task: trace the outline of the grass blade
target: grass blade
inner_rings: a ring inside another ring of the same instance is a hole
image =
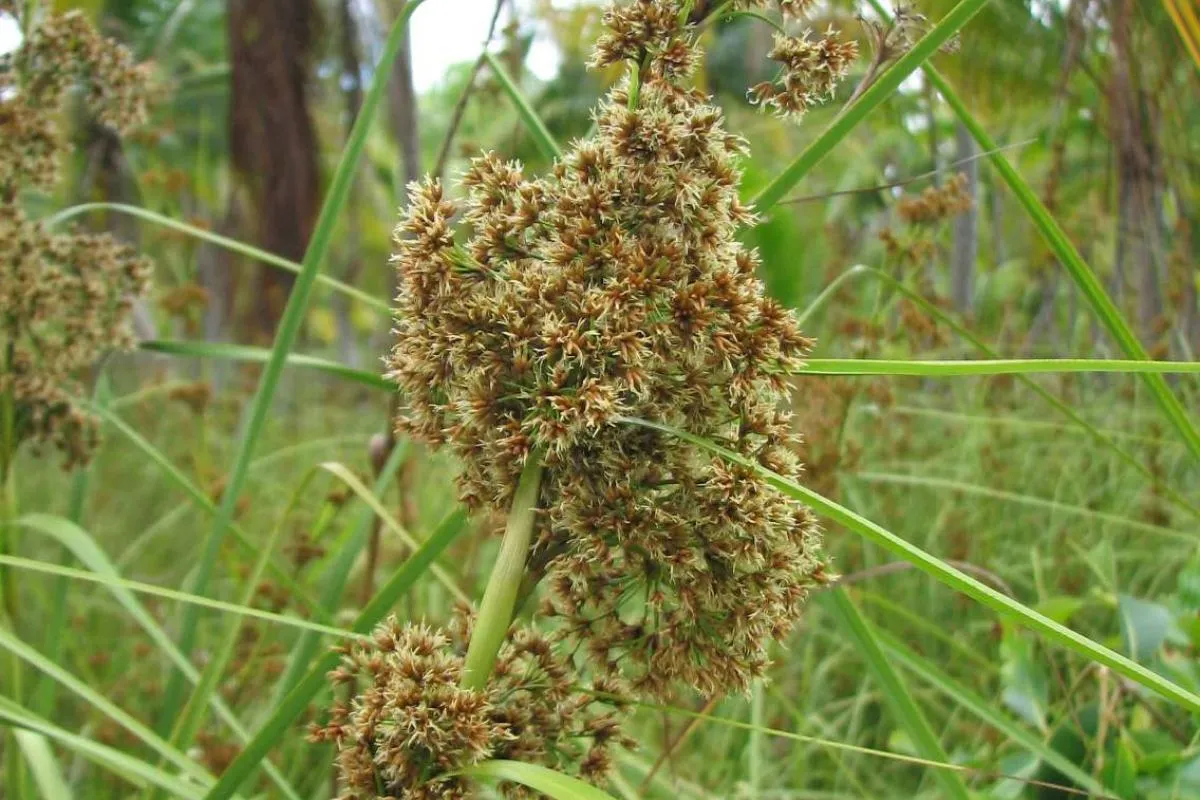
[[[1166,484],[1143,463],[1118,445],[1108,436],[1086,420],[1076,411],[1027,376],[1017,373],[1016,378],[1033,391],[1081,430],[1142,475],[1153,485],[1159,487],[1172,503],[1195,517],[1200,518],[1200,509],[1191,503],[1177,490]],[[953,317],[927,300],[918,292],[879,269],[858,265],[850,271],[863,271],[901,293],[918,305],[929,315],[947,325],[960,337],[969,342],[984,355],[994,359],[998,357],[996,352]]]
[[[0,647],[12,653],[44,674],[48,675],[126,730],[166,761],[190,776],[204,786],[212,785],[215,779],[205,769],[133,717],[118,707],[84,682],[48,659],[4,628],[0,628]]]
[[[1060,263],[1064,266],[1091,306],[1099,320],[1128,358],[1143,361],[1149,360],[1148,354],[1095,274],[1079,255],[1078,251],[1030,186],[1024,180],[947,82],[935,68],[926,64],[924,73],[970,134],[1022,206]],[[1200,459],[1200,433],[1191,422],[1186,411],[1160,374],[1146,374],[1143,379],[1164,415],[1176,429],[1195,458]],[[876,11],[886,19],[888,15],[878,0],[869,0]]]
[[[345,465],[335,462],[324,462],[319,466],[344,482],[384,524],[391,531],[412,550],[416,550],[421,545],[414,538],[383,505],[375,494],[351,471]],[[432,573],[459,602],[470,604],[471,598],[460,588],[455,580],[441,567],[436,564],[430,567]]]
[[[1020,626],[1040,634],[1055,643],[1102,665],[1194,713],[1200,713],[1200,697],[1145,667],[1052,620],[975,579],[853,511],[764,467],[757,463],[708,440],[660,423],[632,418],[623,418],[624,422],[659,431],[691,443],[728,461],[755,472],[777,490],[808,505],[817,512],[908,562],[950,588],[969,597],[1002,616],[1013,620]]]
[[[87,408],[124,436],[154,463],[167,478],[191,498],[193,502],[207,512],[214,515],[218,512],[217,506],[208,495],[191,481],[154,446],[118,416],[105,407],[85,403]],[[307,589],[299,583],[285,566],[272,560],[269,565],[275,579],[311,608],[317,609],[318,617],[328,621],[328,617],[321,616],[320,611]],[[229,525],[238,545],[251,555],[258,555],[259,549],[241,527],[235,522]]]
[[[62,746],[79,754],[88,760],[122,777],[139,788],[149,785],[161,787],[175,796],[189,800],[198,800],[201,796],[199,787],[168,774],[150,764],[128,755],[116,749],[98,743],[87,737],[72,733],[56,726],[33,714],[7,698],[0,695],[0,720],[5,721],[11,726],[34,732],[54,741]]]
[[[223,800],[230,797],[263,759],[274,745],[287,734],[289,728],[308,706],[313,697],[327,685],[326,673],[336,665],[340,657],[335,651],[327,651],[311,667],[284,698],[276,704],[269,718],[220,777],[206,796],[206,800]],[[383,618],[398,599],[421,577],[434,561],[465,528],[466,514],[459,509],[448,516],[426,542],[403,563],[355,620],[352,631],[365,635]]]
[[[852,473],[854,477],[863,481],[873,483],[923,487],[987,498],[1084,518],[1100,523],[1123,527],[1132,531],[1176,540],[1194,545],[1198,540],[1197,535],[1083,507],[1071,505],[1044,498],[999,490],[988,487],[941,478],[916,475],[863,471]]]
[[[815,140],[777,177],[752,200],[752,205],[763,214],[777,203],[825,156],[839,143],[869,114],[900,87],[903,81],[945,44],[974,16],[987,4],[990,0],[962,0],[906,53],[888,69],[851,105],[843,110],[830,126]]]
[[[562,152],[543,122],[523,95],[511,77],[497,59],[489,52],[485,50],[482,56],[515,107],[520,117],[533,138],[538,148],[547,159],[552,161],[562,157]]]
[[[319,607],[324,614],[331,617],[341,601],[347,579],[358,555],[367,541],[376,516],[370,508],[364,508],[355,520],[349,525],[350,535],[338,554],[332,560],[325,576]],[[302,678],[315,654],[319,641],[315,636],[306,633],[293,645],[284,674],[276,686],[272,705],[278,705]],[[407,441],[402,440],[395,447],[376,478],[374,496],[381,496],[394,478],[406,456],[408,445]]]
[[[155,353],[266,364],[271,360],[273,351],[267,348],[215,342],[158,340],[139,342],[139,349]],[[396,391],[396,384],[378,373],[352,368],[337,362],[299,353],[288,353],[285,360],[286,365],[314,369],[376,389]]]
[[[820,595],[820,599],[853,639],[879,687],[895,718],[909,734],[918,753],[926,759],[942,762],[949,760],[940,742],[902,679],[891,666],[872,628],[843,589],[835,588]],[[969,793],[959,774],[951,771],[939,770],[933,773],[947,797],[969,800]]]
[[[513,782],[519,784],[556,800],[613,800],[612,796],[591,785],[580,780],[541,766],[517,761],[501,760],[490,760],[471,766],[460,773],[476,779]]]
[[[404,40],[408,21],[425,0],[409,0],[403,7],[389,33],[358,116],[355,121],[314,227],[312,236],[277,330],[271,356],[264,368],[239,441],[237,452],[229,472],[222,500],[207,537],[191,588],[193,593],[202,595],[206,593],[225,536],[230,527],[256,445],[269,415],[277,386],[288,355],[298,336],[317,275],[331,243],[338,216],[347,199],[376,112],[386,88],[393,66]],[[182,675],[172,671],[164,693],[160,715],[160,728],[170,727],[179,709],[183,692]],[[187,653],[194,646],[199,617],[197,606],[186,606],[180,624],[179,648]]]
[[[876,633],[890,658],[954,701],[979,719],[1002,733],[1012,741],[1045,761],[1077,784],[1098,797],[1107,797],[1108,793],[1101,783],[1080,767],[1051,747],[1048,743],[993,708],[992,704],[955,680],[931,663],[885,632],[880,631]]]
[[[40,792],[41,796],[58,800],[73,800],[73,796],[55,756],[46,739],[43,735],[28,730],[14,729],[13,735],[29,767],[35,783]]]
[[[18,524],[50,536],[70,551],[72,555],[95,574],[120,580],[118,573],[105,553],[85,530],[65,519],[43,514],[25,514],[17,520]],[[115,600],[124,608],[174,666],[193,685],[199,680],[199,673],[147,610],[128,589],[113,585],[108,587]],[[212,704],[222,722],[243,742],[250,737],[231,710],[218,695],[213,695]],[[273,764],[268,764],[265,769],[272,781],[286,793],[289,784]]]
[[[198,683],[176,722],[170,741],[174,746],[185,750],[191,746],[205,719],[205,713],[224,673],[235,652],[242,626],[242,616],[234,617],[215,646]],[[288,504],[261,549],[260,554],[243,582],[240,606],[249,607],[259,586],[268,561],[284,530],[284,526],[317,473],[317,467],[311,467],[294,490]],[[292,795],[290,800],[299,800],[298,796]]]
[[[222,601],[139,581],[119,577],[112,575],[73,568],[21,557],[0,555],[0,563],[33,572],[57,576],[70,580],[78,580],[103,586],[111,590],[120,589],[178,602],[195,604],[205,608],[239,616],[252,618],[321,635],[345,638],[357,638],[353,632],[293,616],[266,611],[252,606]]]
[[[1200,374],[1200,362],[1140,361],[1132,360],[1082,359],[999,359],[977,360],[911,360],[815,358],[807,360],[805,366],[791,374],[890,376],[950,377],[1074,373],[1175,373]]]
[[[69,207],[44,219],[43,223],[48,226],[55,226],[71,218],[94,211],[113,211],[135,217],[180,232],[230,251],[297,274],[303,269],[302,265],[290,260],[253,246],[174,219],[140,207],[126,204],[105,202],[90,202]],[[382,312],[390,314],[390,308],[387,302],[324,274],[317,274],[316,281]]]

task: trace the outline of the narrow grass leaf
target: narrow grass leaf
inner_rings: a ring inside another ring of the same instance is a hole
[[[932,65],[924,65],[926,76],[979,146],[1028,215],[1060,263],[1064,266],[1091,306],[1098,319],[1129,359],[1149,360],[1148,354],[1116,305],[1103,288],[1102,284],[1034,191],[1020,175],[941,74]],[[1161,375],[1146,372],[1143,380],[1165,416],[1176,429],[1195,458],[1200,459],[1200,433]],[[872,7],[885,19],[891,18],[878,0],[870,0]]]
[[[987,4],[990,0],[962,0],[906,53],[881,75],[875,81],[852,105],[844,109],[829,127],[750,202],[757,210],[764,213],[777,203],[800,182],[802,178],[864,119],[898,89],[905,79],[941,48]]]
[[[836,588],[820,594],[820,600],[854,641],[897,722],[905,729],[920,756],[933,761],[945,762],[949,760],[940,742],[904,682],[889,662],[872,628],[843,589]],[[969,800],[969,793],[960,776],[955,772],[940,770],[934,773],[946,797]]]
[[[562,152],[543,122],[534,110],[511,77],[497,59],[489,52],[485,50],[483,56],[489,67],[514,106],[538,148],[549,161],[562,157]]]
[[[506,781],[519,784],[556,800],[613,800],[612,796],[579,779],[571,777],[539,765],[507,760],[490,760],[471,766],[460,773],[478,780],[493,781]]]
[[[217,685],[234,654],[242,621],[241,616],[235,616],[225,629],[217,644],[212,649],[212,654],[192,694],[179,716],[172,733],[171,742],[174,746],[184,749],[190,747],[204,720],[209,701],[216,689]],[[315,467],[308,469],[293,492],[288,504],[262,546],[260,553],[244,580],[239,605],[249,607],[260,584],[267,563],[283,531],[284,526],[317,473]]]
[[[1027,376],[1017,374],[1016,379],[1032,390],[1061,414],[1149,481],[1153,485],[1159,487],[1163,493],[1173,504],[1200,520],[1200,508],[1194,505],[1178,491],[1165,483],[1140,460],[1122,448],[1068,405]],[[882,270],[866,267],[862,268],[875,278],[903,294],[923,309],[927,314],[949,326],[959,337],[970,343],[983,354],[993,359],[999,358],[997,353],[952,316],[928,301],[921,294]]]
[[[1108,524],[1145,534],[1196,544],[1200,539],[1197,535],[1108,513],[1034,496],[1015,493],[943,478],[880,472],[863,471],[852,474],[856,478],[869,483],[915,486],[988,498],[1003,502],[1013,503],[1079,517],[1103,524]]]
[[[313,664],[287,695],[274,705],[271,715],[220,777],[206,796],[206,800],[223,800],[230,797],[255,769],[274,745],[288,734],[292,725],[308,706],[311,701],[328,683],[326,673],[337,665],[340,657],[335,651],[327,651]],[[466,514],[458,509],[447,517],[424,544],[405,561],[357,617],[352,627],[355,633],[367,634],[388,612],[399,598],[409,590],[465,528]]]
[[[217,234],[141,207],[119,203],[99,202],[90,202],[69,207],[46,218],[44,224],[54,226],[74,217],[94,211],[115,211],[169,228],[233,252],[285,270],[292,273],[300,273],[303,265],[240,241]],[[384,313],[390,314],[390,308],[387,302],[324,274],[318,274],[315,281]]]
[[[149,728],[111,702],[107,698],[67,671],[50,661],[42,654],[22,641],[6,629],[0,627],[0,647],[14,654],[36,669],[52,678],[127,731],[162,758],[205,786],[211,785],[215,779],[204,768],[160,737]]]
[[[1052,373],[1175,373],[1200,374],[1200,362],[1141,361],[1131,360],[1079,359],[917,360],[813,358],[792,374],[851,375],[942,377],[1045,374]]]
[[[374,512],[368,507],[362,509],[355,519],[347,524],[349,535],[326,570],[318,606],[326,616],[332,616],[340,604],[349,575],[358,556],[370,536],[375,517]],[[319,639],[311,633],[304,633],[292,647],[285,670],[274,691],[272,705],[278,705],[303,677],[317,650]],[[376,478],[374,496],[382,495],[395,476],[406,456],[408,449],[408,441],[399,441]]]
[[[55,800],[73,800],[73,795],[51,748],[47,740],[42,734],[27,730],[14,729],[13,734],[19,748],[29,768],[41,796]]]
[[[624,422],[659,431],[691,443],[724,459],[757,473],[776,489],[793,498],[807,504],[817,512],[910,563],[948,587],[969,597],[1002,616],[1015,621],[1018,625],[1043,635],[1049,640],[1102,665],[1194,713],[1200,713],[1200,697],[1145,667],[1052,620],[975,579],[853,511],[764,467],[757,463],[706,439],[660,423],[625,417]]]
[[[259,347],[215,342],[158,340],[139,342],[139,350],[172,355],[265,364],[270,362],[274,350]],[[379,373],[354,368],[322,358],[298,353],[287,353],[285,360],[287,366],[314,369],[354,383],[358,383],[371,388],[392,391],[396,390],[396,384]]]
[[[157,448],[110,410],[101,406],[84,403],[89,411],[95,414],[120,433],[140,450],[169,480],[190,497],[193,502],[207,512],[214,515],[219,511],[215,502],[180,470]],[[296,597],[301,599],[309,608],[318,608],[308,590],[297,581],[287,567],[272,559],[269,565],[274,577]],[[249,554],[257,556],[259,548],[237,522],[232,522],[230,527],[236,542]],[[318,617],[327,621],[328,617]]]
[[[324,462],[319,466],[344,482],[383,523],[385,527],[396,535],[408,547],[413,550],[419,549],[420,544],[383,505],[377,496],[350,470],[343,464],[335,462]],[[458,585],[454,578],[441,567],[435,564],[430,567],[432,573],[458,601],[469,604],[472,600]]]
[[[0,563],[20,569],[101,585],[111,590],[123,589],[168,600],[194,604],[217,611],[261,620],[270,623],[322,635],[344,638],[356,638],[356,634],[347,630],[317,623],[297,617],[267,611],[250,606],[208,598],[169,588],[106,574],[71,568],[23,557],[0,555]]]
[[[196,594],[206,594],[226,534],[230,527],[254,452],[271,410],[275,393],[287,358],[299,334],[317,275],[331,243],[340,212],[347,200],[376,113],[390,78],[392,68],[405,39],[408,21],[425,0],[410,0],[404,4],[385,42],[359,113],[355,120],[319,214],[298,275],[291,291],[276,333],[271,356],[263,370],[239,440],[236,454],[229,472],[219,508],[205,541],[190,590]],[[164,692],[160,713],[160,728],[169,726],[178,712],[183,692],[182,675],[172,672]],[[199,617],[197,605],[186,606],[180,624],[179,648],[187,653],[194,646]]]
[[[199,800],[202,796],[201,787],[171,775],[141,760],[82,735],[75,734],[52,724],[37,716],[5,697],[0,696],[0,720],[15,728],[21,728],[41,735],[78,754],[88,760],[123,778],[139,788],[151,785],[163,788],[174,796],[188,800]]]
[[[66,548],[93,573],[119,581],[119,574],[104,552],[84,529],[65,519],[44,514],[26,514],[16,520],[19,525],[50,536]],[[171,663],[193,685],[199,680],[199,673],[147,610],[128,589],[112,584],[108,589],[114,598],[146,633],[155,645],[164,653]],[[250,736],[232,711],[218,695],[213,695],[212,704],[222,722],[243,742]],[[292,794],[291,786],[273,764],[268,763],[264,769],[273,782],[286,794]]]

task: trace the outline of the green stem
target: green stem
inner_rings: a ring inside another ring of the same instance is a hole
[[[480,690],[486,685],[511,622],[531,543],[543,468],[540,455],[535,452],[529,455],[515,492],[499,554],[487,585],[467,652],[461,684],[464,689]]]

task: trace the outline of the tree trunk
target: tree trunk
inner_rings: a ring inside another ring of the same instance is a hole
[[[962,168],[967,180],[967,192],[971,199],[971,207],[954,219],[953,271],[951,296],[955,309],[964,315],[970,312],[974,294],[975,272],[978,250],[979,176],[978,161],[973,159],[977,151],[975,141],[966,127],[960,121],[956,128],[957,161],[966,161]]]
[[[303,257],[317,215],[319,200],[319,173],[316,132],[307,104],[309,63],[318,23],[314,0],[229,0],[227,24],[231,69],[230,150],[234,168],[247,189],[255,215],[255,241],[266,250],[299,262]],[[249,318],[251,332],[261,341],[270,341],[294,281],[293,274],[263,265],[258,272]]]
[[[1109,7],[1114,50],[1110,83],[1110,121],[1116,158],[1118,186],[1118,226],[1114,267],[1122,288],[1129,277],[1135,279],[1137,294],[1137,318],[1143,341],[1151,345],[1158,337],[1157,327],[1163,304],[1161,273],[1164,232],[1161,212],[1162,180],[1155,137],[1156,132],[1148,117],[1148,102],[1135,70],[1137,56],[1133,40],[1133,0],[1110,0]]]
[[[362,106],[362,72],[359,51],[359,29],[351,0],[341,0],[339,7],[341,75],[345,86],[345,135],[348,140]],[[357,174],[351,186],[348,201],[347,225],[344,252],[346,266],[341,277],[347,284],[354,285],[361,273],[362,263],[360,222],[362,187],[361,174]],[[351,300],[341,293],[335,293],[330,300],[336,328],[336,344],[340,361],[356,368],[361,361],[357,340],[351,317]]]

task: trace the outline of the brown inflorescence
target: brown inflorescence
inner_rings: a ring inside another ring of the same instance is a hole
[[[0,394],[12,409],[10,448],[27,440],[55,444],[64,454],[67,467],[86,461],[99,438],[95,421],[72,403],[71,392],[77,389],[79,375],[109,350],[132,346],[130,313],[133,298],[146,291],[151,265],[127,246],[104,234],[53,234],[25,216],[18,203],[19,192],[25,188],[49,189],[56,180],[57,166],[66,143],[55,122],[67,91],[80,86],[87,104],[101,122],[123,130],[145,118],[143,73],[127,50],[99,36],[78,12],[50,16],[34,28],[19,49],[0,57],[0,344]]]
[[[460,612],[451,632],[389,619],[377,628],[371,641],[345,648],[342,666],[330,674],[335,685],[358,686],[352,702],[335,706],[327,723],[310,730],[313,741],[334,741],[344,800],[403,798],[410,800],[450,800],[475,796],[467,778],[454,772],[488,759],[507,759],[571,770],[592,783],[603,784],[611,766],[610,747],[632,744],[621,734],[616,711],[592,694],[579,691],[573,669],[555,654],[548,639],[527,628],[513,627],[503,645],[490,683],[482,690],[460,688],[469,616]],[[535,796],[516,784],[501,784],[502,793],[511,799]]]
[[[839,41],[837,31],[831,27],[821,36],[813,38],[808,30],[797,36],[776,33],[769,58],[782,64],[782,75],[777,82],[761,82],[750,89],[748,95],[752,103],[772,110],[783,119],[797,119],[814,106],[834,96],[835,91],[858,55],[858,46],[855,41]]]
[[[85,103],[98,122],[123,133],[146,121],[147,109],[148,67],[137,64],[129,50],[98,34],[80,11],[51,15],[34,27],[21,47],[0,57],[0,200],[10,202],[20,187],[50,188],[55,183],[65,142],[56,118],[69,90],[79,88]]]
[[[545,178],[528,179],[518,165],[489,154],[477,159],[463,177],[466,199],[452,202],[436,180],[410,186],[410,204],[397,231],[398,297],[390,372],[409,401],[398,430],[453,450],[462,460],[461,495],[470,506],[507,510],[525,460],[536,451],[545,462],[533,569],[544,571],[549,590],[543,609],[562,618],[563,635],[583,645],[597,674],[624,678],[639,695],[667,696],[684,684],[708,695],[743,689],[765,670],[767,645],[789,632],[811,587],[826,581],[818,530],[808,509],[780,495],[755,473],[672,437],[621,421],[634,416],[673,425],[709,439],[792,479],[801,475],[788,415],[779,408],[788,396],[787,377],[811,346],[788,311],[767,296],[755,275],[758,259],[735,238],[756,217],[737,197],[744,142],[724,130],[721,112],[703,94],[678,85],[672,67],[649,58],[640,72],[640,100],[631,110],[628,84],[614,89],[596,112],[596,136],[574,143]],[[625,28],[654,33],[646,52],[666,52],[689,35],[676,14],[621,21]],[[616,35],[597,58],[633,51]],[[679,4],[639,2],[623,8],[636,11]]]
[[[73,405],[68,391],[76,386],[76,377],[106,350],[130,347],[132,340],[130,313],[131,298],[145,291],[151,266],[130,248],[103,234],[54,235],[24,217],[15,204],[0,203],[0,314],[6,351],[0,355],[0,394],[10,393],[15,402],[15,429],[17,443],[27,439],[52,443],[62,451],[69,467],[87,459],[98,437],[94,420]]]

